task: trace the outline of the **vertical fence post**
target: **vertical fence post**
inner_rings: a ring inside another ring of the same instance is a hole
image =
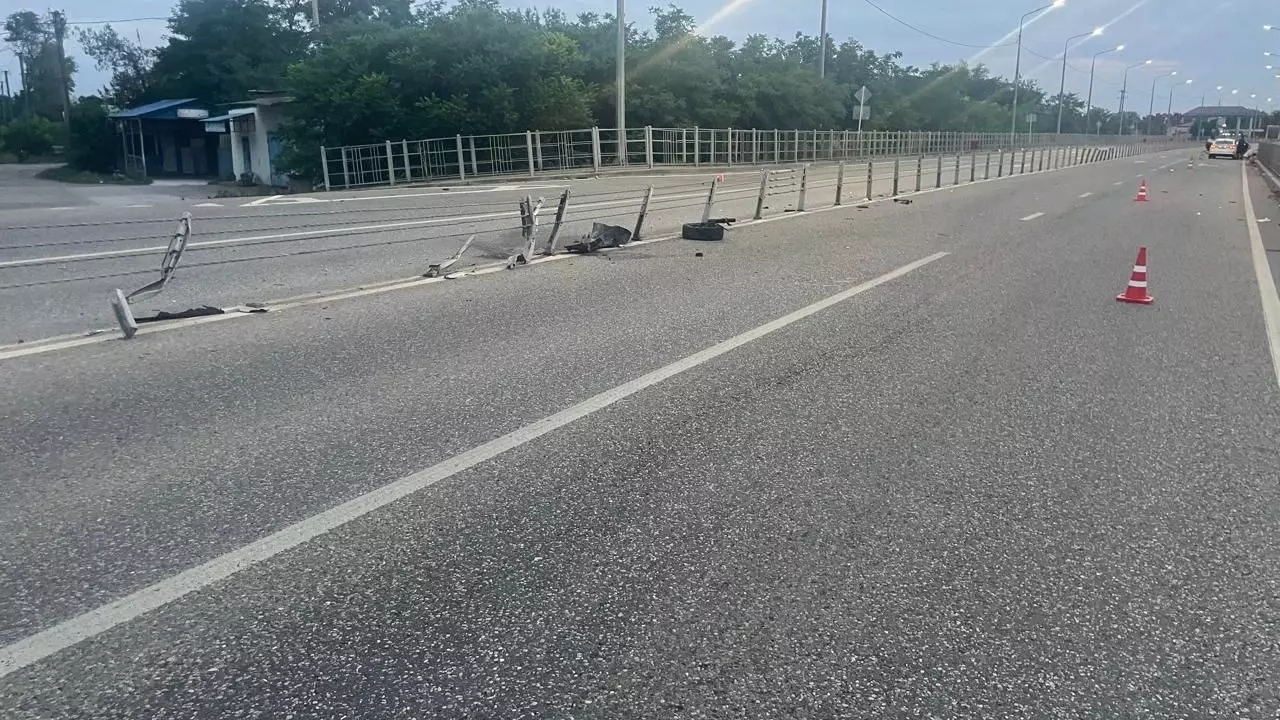
[[[327,158],[327,150],[322,144],[320,151],[322,162],[322,170],[324,186],[326,191],[330,191],[331,189],[330,179]]]
[[[343,180],[344,188],[350,188],[350,183],[349,166],[347,148],[342,146],[341,151],[341,157]]]
[[[718,185],[718,176],[712,178],[710,189],[707,198],[702,217],[702,223],[709,223]]]
[[[794,141],[793,160],[798,163],[800,158],[800,132],[798,129],[794,131]]]
[[[802,168],[800,181],[798,201],[797,202],[797,212],[805,212],[805,207],[807,192],[807,175],[810,164],[805,164]]]
[[[970,153],[970,165],[969,182],[971,183],[976,180],[976,153]]]
[[[954,170],[953,185],[958,185],[960,182],[960,177],[962,158],[958,153],[955,157],[955,165]]]
[[[471,164],[472,175],[477,176],[479,175],[477,155],[474,136],[468,136],[468,141]]]
[[[645,151],[647,168],[654,169],[653,131],[652,126],[645,126],[644,131]]]
[[[773,135],[774,157],[774,164],[781,164],[781,135],[780,130],[774,128]]]
[[[834,204],[838,206],[842,205],[843,189],[845,173],[845,163],[842,159],[838,165],[838,172],[837,176],[835,200]]]
[[[727,129],[726,150],[727,165],[731,167],[733,164],[733,159],[735,144],[735,134],[733,128]]]
[[[456,153],[458,166],[459,180],[466,181],[466,170],[463,146],[462,137],[459,133],[455,138],[456,142]]]
[[[526,131],[525,135],[526,143],[526,151],[528,167],[528,173],[531,178],[535,176],[535,164],[533,142],[533,135],[532,131]]]
[[[410,160],[409,147],[408,143],[406,139],[402,139],[401,144],[401,148],[405,172],[405,179],[406,183],[413,182],[412,173]]]
[[[1020,170],[1019,174],[1025,174],[1027,165],[1027,154],[1028,152],[1026,148],[1022,148]]]
[[[891,196],[895,197],[899,195],[900,158],[895,157],[893,163],[893,176]]]
[[[915,192],[920,192],[922,185],[922,167],[923,155],[918,153],[917,158],[915,177]]]
[[[536,165],[539,172],[544,169],[544,163],[540,138],[540,130],[534,130],[533,135],[535,150]]]
[[[560,199],[557,210],[553,226],[548,239],[544,254],[549,255],[555,254],[559,234],[561,230],[566,213],[571,193],[571,187],[566,187]]]
[[[693,129],[694,133],[693,151],[694,155],[694,166],[696,167],[700,165],[700,128],[696,125]]]
[[[385,144],[389,186],[395,186],[395,164],[391,141],[387,140]]]
[[[646,190],[632,235],[632,241],[637,241],[641,239],[641,231],[648,212],[649,206],[654,193],[654,185],[649,185]]]
[[[865,199],[870,200],[873,196],[873,184],[874,162],[869,158],[867,162],[866,185],[866,192]]]
[[[598,174],[600,170],[602,162],[601,155],[601,145],[599,128],[594,126],[591,129],[593,171]]]
[[[761,171],[761,179],[753,220],[761,220],[768,190],[770,175],[770,171],[766,169]]]
[[[1037,168],[1037,172],[1045,170],[1045,158],[1048,148],[1041,148],[1039,152],[1039,159]]]
[[[1004,151],[1002,147],[999,151],[998,163],[997,172],[997,178],[1003,177],[1004,161]]]
[[[991,155],[990,151],[987,151],[985,159],[984,180],[989,180],[991,176],[990,173]]]

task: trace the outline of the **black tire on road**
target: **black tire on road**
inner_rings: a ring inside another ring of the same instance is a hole
[[[700,223],[687,223],[683,225],[681,237],[685,239],[703,241],[719,241],[724,239],[725,235],[725,228],[721,225],[714,223]]]

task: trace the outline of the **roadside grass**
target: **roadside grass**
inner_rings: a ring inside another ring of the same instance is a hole
[[[42,179],[75,184],[105,184],[128,185],[147,185],[152,183],[151,178],[139,179],[117,174],[106,174],[74,169],[67,165],[63,165],[38,172],[35,176]]]

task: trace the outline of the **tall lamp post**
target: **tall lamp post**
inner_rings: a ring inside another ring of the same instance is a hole
[[[1118,114],[1118,134],[1123,135],[1125,127],[1124,117],[1125,107],[1127,96],[1127,78],[1129,71],[1135,68],[1150,65],[1153,61],[1147,60],[1126,67],[1123,76],[1120,104]]]
[[[1174,92],[1175,84],[1171,84],[1169,91],[1168,104],[1166,115],[1167,121],[1171,129],[1172,126],[1172,103]],[[1188,85],[1193,83],[1193,79],[1186,79],[1183,84]]]
[[[1062,131],[1063,114],[1065,102],[1065,77],[1068,53],[1070,47],[1070,43],[1075,40],[1091,37],[1097,37],[1103,33],[1103,29],[1099,27],[1089,32],[1068,37],[1064,43],[1064,48],[1062,56],[1062,62],[1059,94],[1058,99],[1059,109],[1058,113],[1056,134],[1060,135]],[[1086,119],[1087,117],[1087,107],[1086,109]]]
[[[1054,0],[1050,4],[1039,7],[1026,13],[1020,18],[1017,39],[1017,45],[1013,97],[1011,115],[1011,130],[1010,141],[1011,145],[1016,143],[1018,94],[1020,79],[1020,62],[1022,47],[1022,37],[1026,19],[1031,16],[1049,10],[1064,7],[1067,0]]]
[[[626,75],[625,64],[626,42],[625,0],[617,0],[616,79],[616,117],[618,152],[618,165],[625,165],[627,157],[626,124],[626,96],[625,85]]]
[[[818,61],[818,66],[820,78],[825,78],[825,58],[827,46],[827,29],[828,7],[828,0],[822,0],[821,7],[820,34],[820,53]]]
[[[1088,119],[1091,113],[1092,105],[1092,96],[1096,66],[1096,61],[1099,56],[1113,52],[1119,52],[1124,50],[1125,46],[1122,44],[1110,49],[1104,50],[1094,54],[1092,59],[1090,73],[1089,86],[1085,112],[1086,122],[1086,134],[1090,133]]]
[[[1177,75],[1177,70],[1172,72],[1161,74],[1154,77],[1152,83],[1151,102],[1150,102],[1145,134],[1151,135],[1151,123],[1154,111],[1154,100],[1157,81],[1167,77],[1173,77]]]

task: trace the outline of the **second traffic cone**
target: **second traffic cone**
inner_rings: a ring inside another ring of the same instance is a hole
[[[1137,195],[1135,199],[1136,202],[1148,202],[1148,191],[1145,179],[1140,182]]]
[[[1115,297],[1118,301],[1141,304],[1149,304],[1155,299],[1148,294],[1146,248],[1141,246],[1138,252],[1137,259],[1125,292]]]

